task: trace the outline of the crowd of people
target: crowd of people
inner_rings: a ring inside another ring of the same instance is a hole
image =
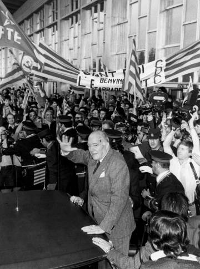
[[[197,107],[192,111],[188,109],[179,109],[184,106],[180,100],[173,100],[169,97],[165,102],[151,102],[151,98],[146,98],[145,103],[141,103],[137,100],[131,100],[127,93],[110,94],[109,100],[104,100],[101,95],[86,96],[76,95],[70,90],[61,95],[57,94],[47,97],[41,83],[37,83],[34,89],[30,90],[25,87],[3,89],[0,95],[0,189],[2,193],[14,191],[24,191],[37,189],[58,190],[70,194],[72,202],[82,206],[95,221],[97,225],[82,227],[83,231],[89,234],[106,234],[110,242],[106,241],[98,237],[93,237],[93,242],[104,250],[107,254],[107,261],[99,264],[99,268],[109,268],[110,264],[119,268],[165,268],[169,266],[173,268],[199,268],[200,244],[200,223],[197,190],[199,182],[200,164],[200,146],[199,142],[200,128],[200,121]],[[149,224],[148,232],[149,236],[147,242],[141,242],[142,247],[133,257],[129,257],[130,240],[133,232],[140,223],[141,218],[144,224]],[[36,182],[36,170],[45,167],[45,182]],[[159,91],[167,95],[166,90],[160,87]]]

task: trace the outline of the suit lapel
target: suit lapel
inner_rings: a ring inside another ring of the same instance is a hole
[[[97,181],[101,179],[100,176],[106,169],[109,164],[109,160],[112,154],[113,150],[111,149],[110,149],[107,154],[104,158],[102,162],[101,161],[100,165],[95,173],[93,174],[94,169],[96,165],[96,161],[95,164],[91,167],[90,174],[90,179],[91,177],[90,186],[90,190],[94,187],[97,182]]]

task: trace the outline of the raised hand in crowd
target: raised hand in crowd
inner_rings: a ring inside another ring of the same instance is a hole
[[[68,139],[68,137],[63,135],[62,138],[62,142],[59,137],[57,137],[57,141],[59,142],[62,154],[66,155],[67,154],[73,151],[77,150],[78,149],[71,146],[73,138]]]

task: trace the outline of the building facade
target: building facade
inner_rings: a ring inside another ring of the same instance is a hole
[[[62,56],[81,70],[90,71],[102,71],[104,65],[110,70],[116,70],[126,67],[132,44],[132,38],[136,39],[137,52],[139,64],[146,63],[171,54],[199,39],[200,31],[200,0],[49,0],[29,0],[13,15],[16,21],[30,38],[36,43],[42,40]],[[1,74],[4,75],[11,67],[11,60],[8,56],[7,49],[1,49]],[[189,76],[192,76],[194,82],[198,83],[200,80],[198,71],[194,73],[179,77],[175,81],[176,83],[189,82]]]

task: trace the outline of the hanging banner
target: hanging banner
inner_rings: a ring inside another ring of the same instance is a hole
[[[81,87],[86,87],[88,88],[114,91],[121,90],[124,82],[125,74],[126,69],[120,69],[116,71],[100,72],[90,73],[84,72],[80,72],[78,76],[77,85]],[[164,71],[165,65],[165,58],[164,58],[145,64],[139,66],[140,73],[140,77],[142,84],[142,88],[144,88],[154,86],[165,82],[165,75]]]

